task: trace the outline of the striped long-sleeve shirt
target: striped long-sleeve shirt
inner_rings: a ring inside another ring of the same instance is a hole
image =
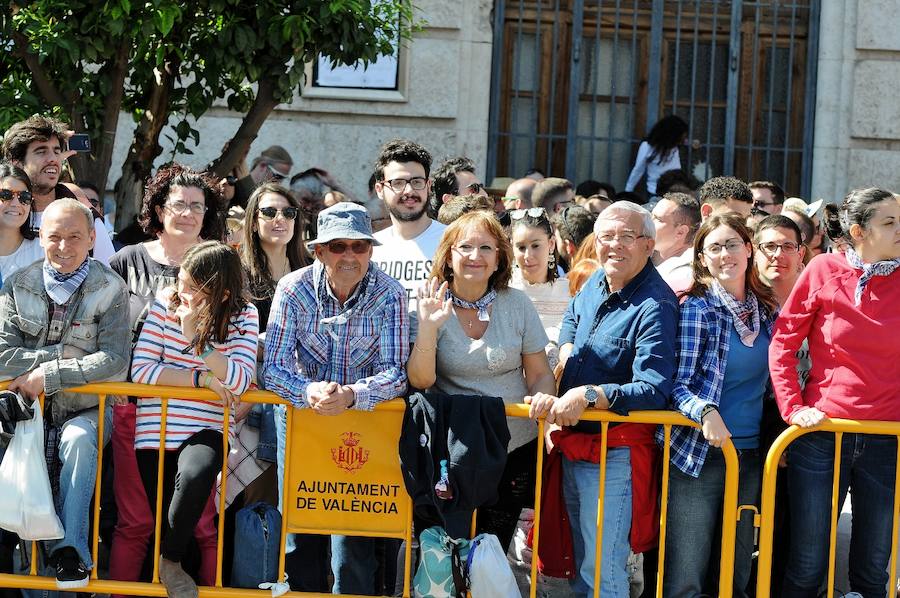
[[[180,325],[174,311],[168,308],[167,294],[163,292],[154,301],[134,349],[131,371],[133,382],[155,385],[164,369],[171,368],[190,370],[197,369],[205,373],[209,369],[201,358],[188,349],[188,341],[182,334]],[[215,349],[227,358],[227,376],[220,382],[235,395],[240,395],[249,388],[255,377],[258,334],[258,315],[255,306],[249,304],[229,322],[227,342],[211,344]],[[188,437],[204,429],[223,430],[224,409],[220,401],[210,402],[171,398],[168,402],[165,446],[167,450],[177,449]],[[159,445],[162,401],[158,398],[145,398],[138,401],[135,442],[135,449],[157,449]],[[233,432],[233,414],[229,426]]]

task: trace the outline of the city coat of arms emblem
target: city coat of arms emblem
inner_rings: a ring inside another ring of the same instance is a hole
[[[340,436],[342,442],[340,446],[331,449],[331,455],[334,462],[338,467],[348,472],[353,473],[361,468],[368,461],[369,455],[369,450],[359,445],[360,441],[360,434],[357,432],[344,432]]]

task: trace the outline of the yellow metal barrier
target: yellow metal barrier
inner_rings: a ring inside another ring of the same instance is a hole
[[[668,485],[670,461],[670,434],[672,425],[700,427],[695,423],[672,411],[636,411],[625,417],[604,411],[591,411],[584,414],[581,420],[601,422],[601,456],[599,476],[598,514],[595,559],[594,597],[600,596],[602,531],[606,468],[607,440],[610,423],[630,423],[663,425],[665,438],[662,460],[663,466],[661,490],[659,569],[657,575],[657,598],[662,596],[664,570]],[[66,390],[73,392],[96,394],[100,397],[100,416],[98,430],[98,472],[95,488],[91,550],[94,563],[98,563],[99,521],[104,425],[103,408],[110,395],[145,397],[158,397],[162,399],[160,438],[165,437],[167,400],[173,398],[196,400],[219,401],[218,396],[206,389],[145,385],[121,382],[92,384]],[[723,447],[726,468],[723,510],[719,597],[728,598],[732,597],[732,580],[736,526],[741,514],[737,504],[738,484],[738,463],[736,451],[729,441]],[[96,565],[92,571],[89,584],[79,591],[144,596],[166,596],[165,588],[160,584],[158,575],[163,483],[164,445],[161,441],[159,452],[152,582],[124,582],[99,579]],[[538,421],[538,442],[536,474],[533,552],[530,597],[535,598],[537,589],[540,512],[544,447],[544,420]],[[250,596],[271,596],[271,591],[223,587],[222,568],[224,517],[219,517],[215,586],[199,588],[200,597],[234,598]],[[31,575],[0,574],[0,586],[24,589],[56,589],[55,579],[37,576],[36,544],[32,543]],[[268,391],[249,391],[240,397],[243,402],[290,405],[287,401]],[[412,524],[410,519],[403,536],[406,541],[406,569],[404,573],[404,596],[409,596]],[[219,513],[224,512],[227,478],[228,434],[223,434],[223,459]],[[282,525],[277,579],[284,582],[285,562],[284,546],[289,525],[285,516]],[[376,406],[376,411],[403,411],[406,407],[402,400],[396,399]],[[506,414],[512,417],[528,417],[528,405],[507,405]],[[295,409],[287,409],[287,438],[293,437]],[[284,458],[286,479],[290,470],[291,451],[286,449]],[[336,530],[362,536],[387,537],[384,533],[367,534],[353,530]],[[328,594],[288,592],[286,596],[332,596]],[[287,504],[289,484],[284,483],[283,504]],[[230,410],[226,407],[223,420],[227,430]],[[6,382],[0,382],[0,388],[5,388]],[[472,530],[474,534],[475,520],[473,516]]]
[[[584,411],[581,421],[601,422],[601,457],[599,472],[598,513],[595,558],[594,598],[599,598],[601,579],[602,544],[606,464],[609,423],[629,423],[662,425],[664,430],[664,441],[662,460],[663,467],[660,494],[661,498],[659,550],[656,597],[662,598],[664,572],[668,485],[670,462],[670,435],[672,425],[700,428],[698,424],[673,411],[633,411],[627,416],[622,416],[606,411]],[[733,591],[733,575],[736,526],[740,516],[737,503],[739,471],[737,453],[729,440],[722,448],[726,465],[719,585],[719,598],[731,598]],[[542,420],[539,424],[537,477],[535,493],[536,506],[535,510],[530,598],[536,597],[539,533],[542,459],[544,440]],[[507,415],[528,417],[528,405],[507,406]]]
[[[757,598],[769,598],[771,591],[771,576],[776,487],[779,460],[792,441],[806,434],[814,432],[831,432],[835,434],[835,447],[828,565],[827,598],[834,598],[835,561],[837,526],[840,509],[838,505],[842,441],[844,433],[883,435],[898,437],[897,473],[895,477],[891,556],[889,570],[889,583],[893,584],[897,578],[897,543],[900,508],[900,422],[864,421],[837,419],[828,419],[815,428],[790,427],[781,434],[772,445],[766,457],[762,481],[757,588]]]

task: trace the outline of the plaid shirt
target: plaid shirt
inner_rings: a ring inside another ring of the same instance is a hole
[[[285,276],[278,284],[267,329],[264,374],[265,387],[299,407],[307,407],[307,388],[312,381],[331,381],[352,387],[356,398],[355,409],[370,410],[377,404],[405,393],[407,386],[405,367],[409,354],[409,322],[406,293],[400,284],[371,263],[365,276],[343,306],[333,295],[325,279],[324,266],[316,261],[313,265]]]
[[[708,405],[719,405],[723,386],[729,349],[730,330],[732,326],[731,314],[712,292],[708,291],[704,297],[688,296],[681,306],[678,328],[677,347],[678,365],[671,397],[671,407],[699,424],[702,411]],[[683,472],[697,478],[705,461],[709,446],[700,429],[674,425],[671,434],[671,462]],[[769,315],[764,305],[759,303],[761,326],[765,326],[771,338],[774,317]],[[657,440],[661,445],[664,438],[662,427],[657,432]]]
[[[53,425],[51,417],[44,417],[44,436],[45,440],[44,455],[47,466],[49,479],[57,513],[61,513],[62,509],[60,487],[60,477],[62,466],[59,456],[59,446],[61,427]],[[63,327],[69,307],[68,303],[60,305],[48,298],[49,308],[49,316],[47,345],[53,345],[59,343],[62,338],[64,331]],[[49,413],[49,402],[53,400],[52,395],[44,397],[46,402],[45,413]]]

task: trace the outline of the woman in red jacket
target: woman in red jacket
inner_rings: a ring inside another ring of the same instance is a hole
[[[829,417],[863,420],[897,420],[900,409],[900,343],[896,338],[900,317],[900,199],[889,191],[872,188],[850,191],[840,209],[840,226],[854,246],[844,254],[824,254],[811,261],[800,277],[778,318],[770,348],[770,369],[779,409],[786,422],[812,429]],[[890,555],[897,445],[896,437],[858,434],[843,434],[838,509],[851,486],[854,513],[850,553],[850,588],[866,597],[885,596]],[[833,433],[813,432],[798,438],[788,449],[788,489],[792,527],[791,548],[781,597],[816,597],[827,572],[835,441]],[[801,390],[797,374],[797,350],[807,337],[812,366],[805,387]]]

